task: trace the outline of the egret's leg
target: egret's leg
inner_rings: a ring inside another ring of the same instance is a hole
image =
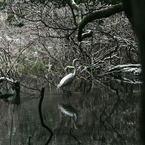
[[[63,89],[63,93],[67,93],[70,97],[72,95],[71,91],[70,91]]]
[[[68,90],[65,90],[69,97],[70,96],[72,95],[72,92]]]

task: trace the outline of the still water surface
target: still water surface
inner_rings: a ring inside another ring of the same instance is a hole
[[[45,93],[43,102],[42,107],[43,118],[46,125],[51,129],[54,134],[50,143],[50,145],[139,145],[140,141],[138,129],[139,129],[138,123],[140,96],[140,84],[130,84],[115,80],[104,82],[95,81],[97,82],[86,82],[84,81],[80,83],[72,84],[76,87],[71,88],[73,94],[69,95],[63,93],[62,90],[58,90],[51,86],[45,85]],[[29,140],[30,138],[31,145],[44,145],[49,137],[50,135],[48,131],[41,126],[38,110],[38,105],[40,97],[40,93],[36,91],[34,95],[33,93],[27,94],[22,91],[21,94],[21,105],[17,106],[7,103],[0,99],[0,115],[1,119],[0,126],[0,145],[28,145]]]

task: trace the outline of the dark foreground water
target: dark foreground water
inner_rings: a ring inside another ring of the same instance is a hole
[[[50,145],[140,145],[139,130],[138,120],[139,116],[140,90],[140,84],[130,84],[115,80],[111,80],[113,81],[101,82],[97,81],[93,82],[88,82],[84,81],[80,83],[73,84],[74,88],[70,90],[73,91],[71,95],[63,94],[62,90],[58,90],[50,85],[45,87],[45,93],[43,102],[42,107],[43,118],[46,125],[51,129],[54,134],[50,143]],[[0,145],[29,145],[29,138],[32,145],[44,145],[48,139],[51,134],[41,125],[38,110],[38,105],[40,97],[40,92],[37,91],[33,94],[34,91],[29,90],[29,94],[24,91],[21,92],[21,105],[17,106],[12,104],[8,104],[8,103],[0,99]]]

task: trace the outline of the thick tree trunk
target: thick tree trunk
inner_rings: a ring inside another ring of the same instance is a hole
[[[141,54],[142,70],[142,77],[143,81],[142,90],[141,103],[142,111],[141,109],[140,126],[140,132],[141,138],[142,140],[144,145],[145,145],[145,55],[145,22],[145,1],[143,0],[123,0],[124,9],[126,14],[130,21],[136,34],[137,34],[139,41],[139,46]]]

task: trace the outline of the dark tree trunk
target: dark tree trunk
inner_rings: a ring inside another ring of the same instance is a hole
[[[141,107],[140,122],[140,132],[141,138],[143,142],[143,145],[145,145],[145,55],[145,22],[145,1],[143,0],[123,0],[123,4],[124,10],[129,20],[130,21],[137,36],[139,41],[139,45],[141,57],[142,69],[142,75],[143,83],[142,88],[141,103]]]

